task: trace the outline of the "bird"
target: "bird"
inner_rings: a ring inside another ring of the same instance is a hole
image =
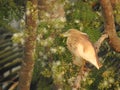
[[[98,69],[103,65],[99,62],[98,58],[97,53],[94,46],[90,40],[87,34],[80,31],[76,29],[70,29],[66,32],[61,34],[61,36],[66,37],[67,37],[66,43],[67,45],[68,50],[70,51],[73,56],[73,64],[78,65],[76,66],[80,66],[84,65],[86,61],[90,63]]]

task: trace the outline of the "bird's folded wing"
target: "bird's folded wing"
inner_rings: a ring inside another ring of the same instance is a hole
[[[93,46],[91,45],[93,44],[88,43],[85,45],[78,44],[78,47],[76,51],[77,53],[78,51],[77,55],[78,55],[84,59],[92,64],[98,68],[99,67],[98,62],[98,58],[97,58],[95,50]]]

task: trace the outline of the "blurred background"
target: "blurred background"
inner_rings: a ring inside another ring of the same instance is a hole
[[[39,16],[38,21],[37,40],[37,44],[35,57],[36,61],[31,84],[31,90],[57,90],[61,88],[61,90],[70,90],[73,85],[74,80],[79,72],[79,67],[72,63],[72,56],[68,50],[66,46],[66,38],[60,37],[60,34],[68,30],[69,29],[74,28],[79,30],[88,34],[92,43],[96,42],[104,32],[104,20],[102,15],[102,11],[99,2],[96,0],[38,0],[38,8]],[[25,17],[26,0],[0,0],[0,90],[16,90],[11,87],[16,87],[18,83],[19,73],[21,66],[22,59],[24,55],[24,44],[25,28],[26,24]],[[108,40],[105,40],[102,44],[98,53],[99,59],[103,66],[99,71],[93,66],[87,64],[87,68],[90,68],[90,73],[86,72],[84,77],[82,80],[81,90],[120,90],[120,53],[115,52],[109,45]],[[115,18],[116,30],[119,37],[120,35],[120,6],[119,4],[114,7],[114,14]]]

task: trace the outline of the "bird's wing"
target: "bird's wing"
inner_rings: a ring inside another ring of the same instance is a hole
[[[85,41],[80,40],[82,41],[77,44],[77,48],[76,52],[78,52],[78,54],[76,55],[78,55],[84,59],[92,64],[98,68],[99,67],[98,63],[98,59],[94,48],[91,42],[87,40]]]
[[[77,48],[76,43],[77,43],[77,39],[76,38],[68,37],[67,40],[66,45],[67,43],[67,47],[72,54],[75,55],[75,52]]]

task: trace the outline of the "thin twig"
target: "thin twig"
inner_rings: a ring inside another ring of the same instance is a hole
[[[107,38],[108,38],[108,35],[107,34],[103,34],[95,44],[95,48],[97,53],[98,53],[101,45],[103,41]]]
[[[9,89],[10,90],[15,90],[15,89],[17,86],[19,82],[17,82],[13,84]]]

